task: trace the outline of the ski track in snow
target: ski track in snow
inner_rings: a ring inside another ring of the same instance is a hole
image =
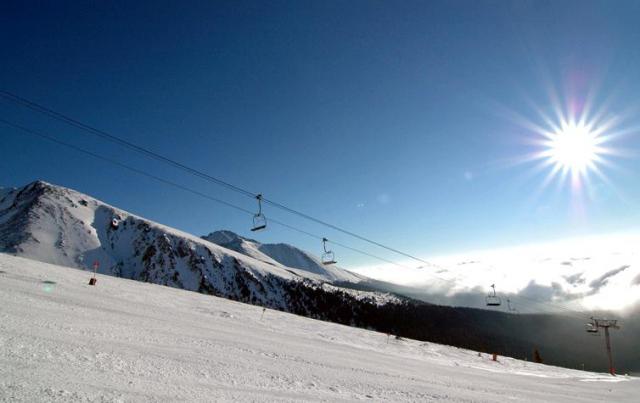
[[[94,401],[107,402],[130,401],[395,401],[427,401],[445,400],[458,402],[519,401],[571,402],[580,401],[636,402],[640,391],[640,381],[636,378],[598,374],[531,363],[503,357],[493,363],[488,355],[441,345],[391,337],[380,333],[300,317],[259,307],[177,289],[100,275],[96,287],[87,286],[90,273],[2,254],[0,255],[0,401]]]

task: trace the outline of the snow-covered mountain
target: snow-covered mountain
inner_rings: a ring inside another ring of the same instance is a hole
[[[277,266],[284,266],[302,271],[307,276],[331,282],[344,282],[357,283],[368,278],[348,271],[332,265],[324,265],[319,258],[307,252],[288,244],[281,243],[275,244],[262,244],[256,240],[245,238],[228,230],[223,230],[210,233],[202,238],[229,249],[233,250],[269,264]]]
[[[99,272],[106,274],[216,295],[290,311],[315,314],[315,302],[307,295],[310,291],[315,295],[318,289],[328,292],[337,292],[359,300],[368,300],[377,303],[397,301],[395,297],[378,293],[369,293],[337,288],[325,283],[327,279],[340,277],[341,270],[335,269],[325,275],[288,267],[252,248],[253,244],[246,243],[247,250],[238,249],[240,253],[200,238],[137,216],[70,189],[38,181],[24,187],[5,191],[0,201],[0,251],[49,263],[89,270],[95,261],[99,262]],[[340,279],[351,278],[347,271]],[[361,277],[353,275],[354,280]]]
[[[583,331],[581,319],[540,315],[518,315],[420,303],[375,290],[385,289],[384,285],[363,280],[344,289],[341,281],[330,282],[331,278],[350,276],[349,271],[315,272],[313,266],[288,267],[283,265],[308,254],[279,244],[272,247],[226,233],[227,237],[215,236],[217,242],[228,243],[226,247],[139,217],[78,192],[38,181],[21,188],[4,191],[0,201],[0,252],[79,269],[90,269],[94,261],[100,261],[99,273],[223,297],[324,320],[386,332],[412,338],[517,357],[529,357],[534,346],[542,351],[551,363],[574,366],[578,362],[596,368],[606,360],[592,355],[594,351],[601,351],[599,340],[594,340]],[[640,329],[634,330],[632,320],[626,320],[624,330],[630,337],[616,341],[616,350],[624,361],[624,368],[635,370],[640,362],[633,335],[640,334]]]

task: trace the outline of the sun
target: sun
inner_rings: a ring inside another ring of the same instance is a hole
[[[525,177],[541,179],[540,183],[533,191],[531,197],[536,198],[542,196],[546,189],[552,187],[558,192],[570,191],[574,202],[593,201],[606,187],[617,194],[621,194],[607,174],[620,170],[620,160],[634,156],[634,151],[623,147],[620,143],[625,137],[637,133],[639,129],[631,119],[638,107],[632,105],[622,109],[612,95],[597,94],[596,88],[589,88],[579,93],[570,93],[564,94],[548,82],[546,86],[547,99],[535,99],[528,96],[525,100],[530,109],[526,112],[514,110],[506,106],[498,105],[497,113],[515,123],[520,129],[515,133],[521,145],[526,146],[526,151],[522,154],[506,159],[505,167],[509,168],[526,164],[530,168]],[[615,110],[611,109],[611,105],[619,105]]]
[[[588,188],[602,182],[608,186],[612,184],[604,171],[608,168],[616,168],[612,157],[625,156],[624,150],[612,147],[611,142],[633,129],[620,126],[622,119],[619,115],[600,110],[595,113],[586,107],[578,113],[567,107],[566,111],[556,106],[552,111],[553,115],[548,115],[538,110],[542,122],[537,123],[520,115],[517,122],[530,132],[524,141],[533,148],[530,152],[516,159],[516,163],[535,163],[533,173],[548,170],[540,186],[540,192],[556,181],[557,189],[570,188],[574,194],[589,195]]]
[[[625,198],[625,190],[616,186],[615,176],[625,169],[626,159],[635,158],[638,152],[627,147],[624,142],[640,131],[640,125],[636,122],[637,104],[626,105],[613,94],[600,94],[600,80],[594,79],[583,87],[575,88],[566,83],[556,86],[549,80],[544,80],[540,86],[541,92],[535,97],[525,94],[519,110],[505,104],[496,104],[496,113],[516,125],[509,133],[520,152],[512,157],[506,157],[501,161],[496,161],[495,166],[511,169],[517,167],[530,190],[526,198],[528,204],[540,203],[540,212],[557,202],[568,202],[572,218],[585,222],[588,206],[600,206],[611,197]]]
[[[550,135],[545,144],[547,149],[544,153],[547,158],[559,169],[570,172],[574,175],[581,175],[586,174],[588,170],[595,169],[595,164],[600,158],[601,149],[599,147],[600,140],[596,132],[591,130],[590,127],[584,124],[564,123],[560,129]]]
[[[570,99],[565,108],[553,103],[549,115],[540,109],[536,109],[540,119],[539,123],[523,117],[520,122],[530,133],[525,141],[534,148],[517,162],[536,162],[534,173],[549,169],[541,184],[540,191],[553,182],[557,182],[557,189],[569,188],[576,194],[589,194],[588,187],[603,183],[609,186],[611,182],[605,173],[606,168],[616,168],[613,157],[624,156],[624,150],[611,145],[615,139],[634,131],[633,127],[623,127],[624,113],[612,113],[603,108],[594,110],[593,105],[589,102]]]

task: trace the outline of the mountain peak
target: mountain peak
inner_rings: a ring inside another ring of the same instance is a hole
[[[308,271],[287,267],[259,251],[260,243],[240,236],[230,231],[218,231],[210,234],[211,239],[226,242],[224,246],[145,219],[114,207],[80,192],[41,181],[35,181],[25,186],[9,191],[0,200],[0,253],[8,253],[41,261],[81,269],[89,269],[98,261],[100,273],[210,294],[294,312],[308,312],[307,304],[321,287],[324,293],[336,293],[338,299],[363,300],[390,302],[396,301],[395,297],[384,294],[367,293],[326,285],[327,277]],[[302,294],[306,295],[304,305],[300,299]]]
[[[54,185],[41,179],[37,179],[26,186],[41,187],[60,187],[56,185]]]
[[[255,240],[243,237],[229,230],[219,230],[202,237],[204,239],[269,264],[281,266],[297,270],[302,275],[309,276],[331,282],[338,281],[356,283],[362,281],[363,277],[334,266],[325,266],[318,257],[308,252],[286,243],[275,243],[263,244]]]
[[[23,187],[22,188],[22,189],[29,190],[46,190],[59,189],[61,190],[66,189],[60,186],[52,184],[43,180],[36,180],[32,182]]]
[[[258,241],[248,238],[239,235],[232,231],[228,230],[218,230],[201,237],[204,239],[222,246],[226,244],[230,244],[237,243],[243,241],[249,242],[260,245]]]

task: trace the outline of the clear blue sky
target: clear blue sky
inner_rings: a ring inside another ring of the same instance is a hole
[[[578,212],[571,186],[549,186],[538,192],[547,172],[535,172],[532,164],[508,164],[535,149],[532,132],[507,117],[509,110],[543,125],[533,106],[552,115],[549,88],[556,88],[564,97],[581,103],[595,87],[594,105],[612,115],[630,111],[619,127],[632,128],[640,123],[636,113],[640,102],[640,3],[633,1],[366,1],[92,2],[3,2],[0,8],[0,87],[283,203],[423,257],[557,239],[570,236],[633,230],[640,224],[639,166],[636,157],[610,157],[619,169],[602,168],[610,183],[593,178]],[[37,178],[74,188],[129,211],[196,234],[224,228],[251,236],[247,216],[0,125],[0,185],[18,187]],[[254,202],[0,100],[0,117],[32,127],[251,209]],[[316,241],[276,227],[256,236],[259,240],[289,242],[313,251],[320,247]],[[267,214],[331,238],[364,246],[341,235],[267,209]],[[640,139],[632,130],[610,144],[624,150],[640,149]],[[364,264],[368,261],[343,251],[337,256],[345,264]],[[389,258],[394,256],[369,247],[370,251]]]

